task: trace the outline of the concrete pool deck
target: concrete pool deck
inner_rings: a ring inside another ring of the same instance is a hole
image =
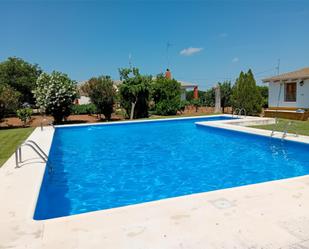
[[[32,219],[38,193],[45,169],[45,164],[33,151],[25,147],[23,151],[23,162],[21,168],[15,168],[15,159],[13,154],[0,170],[0,248],[113,248],[145,249],[150,248],[244,248],[309,248],[309,176],[304,176],[197,194],[173,198],[117,208],[40,221],[36,221]],[[242,126],[260,122],[271,123],[274,119],[266,118],[245,117],[240,120],[230,120],[199,122],[200,125],[207,125],[218,128],[229,129],[266,136],[270,136],[270,131],[251,128]],[[29,138],[35,141],[47,152],[50,148],[54,131],[53,127],[46,127],[42,132],[38,127]],[[288,135],[286,139],[309,144],[309,137]],[[281,138],[282,134],[276,132],[275,137]]]

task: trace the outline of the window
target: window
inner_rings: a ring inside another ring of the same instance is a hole
[[[288,102],[296,102],[296,92],[297,86],[295,82],[293,83],[286,83],[285,86],[285,101]]]

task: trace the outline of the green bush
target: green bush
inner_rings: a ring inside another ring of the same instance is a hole
[[[95,105],[91,103],[91,104],[74,105],[72,107],[72,113],[76,115],[87,114],[96,114],[97,112],[96,106]]]
[[[181,100],[179,108],[179,110],[181,113],[184,112],[187,106],[190,105],[190,102],[186,100]]]
[[[19,119],[23,122],[23,126],[26,126],[27,122],[30,121],[32,113],[32,109],[30,108],[25,108],[21,109],[18,109],[16,113]]]
[[[190,102],[190,104],[194,106],[195,107],[195,111],[198,112],[199,107],[203,106],[202,105],[201,101],[199,100],[201,99],[192,99]]]

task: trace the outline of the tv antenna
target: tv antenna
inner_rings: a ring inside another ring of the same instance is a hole
[[[128,58],[129,64],[129,68],[132,69],[132,55],[133,54],[129,53]]]
[[[166,48],[167,62],[167,68],[170,69],[170,63],[169,52],[169,48],[174,44],[172,44],[168,41],[166,44]]]
[[[277,71],[277,75],[279,75],[280,71],[280,59],[278,59],[278,62],[276,67],[275,68]]]

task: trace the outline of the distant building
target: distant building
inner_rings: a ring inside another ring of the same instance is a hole
[[[177,80],[181,85],[182,92],[181,93],[181,100],[186,100],[186,92],[189,90],[193,90],[194,92],[194,98],[197,99],[198,99],[198,86],[197,84],[185,82]],[[168,68],[165,73],[165,77],[171,79],[172,77],[171,72]]]

